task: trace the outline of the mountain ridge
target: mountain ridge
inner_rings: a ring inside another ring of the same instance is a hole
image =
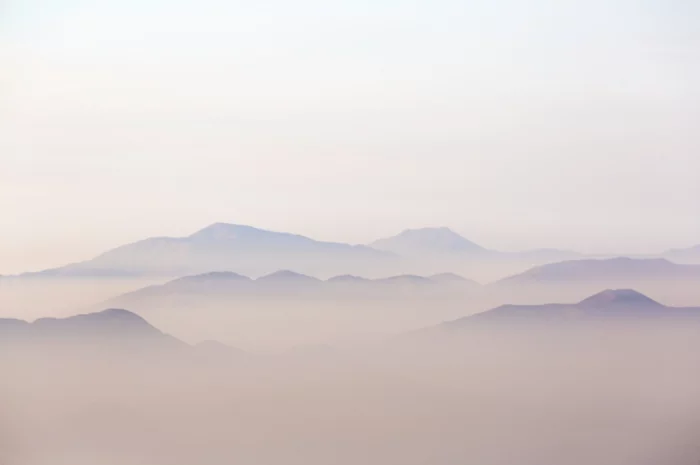
[[[258,275],[270,273],[280,269],[298,269],[303,272],[311,273],[335,270],[340,273],[355,269],[366,271],[375,267],[379,269],[388,267],[394,258],[393,254],[373,249],[364,245],[353,245],[336,242],[318,241],[301,235],[267,230],[248,226],[224,223],[214,223],[187,236],[181,237],[156,237],[148,238],[111,249],[89,260],[43,271],[23,274],[19,276],[49,277],[56,276],[152,276],[175,277],[234,269],[247,274]]]
[[[172,278],[219,271],[234,270],[243,274],[259,276],[283,269],[292,269],[305,274],[328,276],[348,274],[377,276],[391,274],[409,273],[430,274],[444,270],[463,273],[481,269],[477,264],[490,262],[500,269],[510,263],[520,270],[524,266],[580,256],[576,253],[551,249],[542,249],[519,252],[501,252],[485,248],[463,237],[448,227],[406,229],[397,235],[376,240],[368,245],[321,241],[297,234],[268,230],[245,225],[217,222],[182,237],[156,236],[115,247],[87,260],[41,271],[25,273],[16,276],[28,278],[140,278],[145,277]],[[438,266],[443,262],[448,266]]]
[[[429,286],[452,291],[462,289],[466,292],[482,288],[479,283],[452,273],[449,274],[449,279],[443,279],[444,275],[439,275],[428,277],[412,275],[398,275],[373,279],[350,275],[337,275],[324,280],[287,270],[281,270],[255,279],[232,272],[220,272],[182,277],[164,283],[148,286],[116,296],[99,305],[129,305],[132,299],[159,297],[167,295],[179,295],[183,293],[191,293],[215,296],[230,295],[254,295],[259,292],[263,296],[269,293],[300,290],[306,291],[333,292],[337,290],[349,290],[348,286],[356,290],[381,291],[388,292],[400,286],[404,289],[414,288],[418,291]]]
[[[619,279],[658,278],[695,277],[700,278],[700,266],[674,263],[664,258],[641,258],[615,257],[614,258],[570,260],[537,266],[519,274],[513,275],[498,281],[493,284],[514,284],[530,282],[545,281],[585,280],[618,278]]]
[[[682,319],[691,318],[695,321],[700,322],[700,307],[673,307],[664,305],[635,290],[629,289],[608,289],[595,294],[575,303],[551,303],[535,305],[527,305],[507,304],[489,310],[448,322],[442,323],[440,327],[453,329],[464,327],[470,327],[475,323],[550,323],[594,321],[645,321],[650,318],[654,321],[669,319]]]

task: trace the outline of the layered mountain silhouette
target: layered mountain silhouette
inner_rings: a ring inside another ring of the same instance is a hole
[[[651,319],[655,321],[694,321],[700,324],[700,307],[668,307],[634,290],[628,289],[620,290],[606,290],[573,304],[513,305],[504,305],[497,308],[443,324],[442,328],[455,329],[472,326],[479,323],[546,323],[600,321],[647,321]]]
[[[259,298],[285,296],[339,298],[354,297],[367,297],[381,295],[387,297],[405,295],[406,292],[417,294],[429,290],[435,293],[473,292],[481,288],[479,284],[455,274],[444,274],[427,277],[412,275],[399,275],[386,278],[371,279],[350,275],[342,275],[323,280],[299,273],[283,270],[254,279],[232,272],[216,272],[179,278],[160,285],[149,286],[111,299],[101,305],[139,307],[163,299],[191,298],[195,296],[214,299]]]
[[[538,266],[524,272],[499,281],[488,286],[489,292],[496,296],[508,296],[524,303],[538,303],[555,300],[564,301],[580,299],[602,288],[623,289],[635,289],[676,305],[694,305],[700,298],[700,265],[678,264],[665,259],[653,258],[622,258],[573,260]]]
[[[700,279],[700,265],[688,265],[674,263],[665,259],[637,259],[620,257],[609,259],[572,260],[535,267],[525,272],[502,280],[496,284],[507,285],[538,283],[555,283],[601,281],[616,282],[631,282],[638,280]]]
[[[100,346],[146,346],[168,348],[175,348],[185,346],[185,344],[173,337],[162,332],[134,313],[121,309],[109,309],[98,312],[78,315],[65,318],[41,318],[31,323],[25,321],[13,319],[0,319],[0,344],[16,342],[31,343],[60,343],[83,344],[87,343]]]
[[[163,237],[147,239],[111,250],[91,260],[37,273],[34,276],[157,276],[172,277],[227,270],[253,275],[267,274],[281,269],[295,269],[305,273],[323,275],[349,272],[361,274],[380,271],[392,265],[393,254],[376,250],[367,246],[317,241],[304,236],[266,230],[240,225],[217,223],[186,237]]]
[[[247,275],[258,276],[288,269],[315,276],[353,275],[374,276],[405,273],[428,274],[446,271],[479,275],[486,279],[525,269],[529,266],[580,257],[572,252],[546,249],[512,253],[489,250],[444,227],[436,228],[409,229],[393,237],[378,240],[369,245],[352,245],[344,243],[319,241],[300,235],[266,230],[243,225],[216,223],[185,237],[155,237],[122,246],[106,252],[90,260],[53,269],[21,275],[28,277],[176,277],[230,270]],[[493,265],[494,269],[490,271],[486,265]]]

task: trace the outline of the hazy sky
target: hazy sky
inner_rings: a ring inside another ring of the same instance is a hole
[[[84,259],[113,246],[152,235],[185,235],[218,220],[302,233],[319,239],[364,242],[411,227],[446,225],[490,248],[562,247],[588,251],[655,251],[700,243],[700,5],[690,0],[476,0],[228,1],[101,0],[5,0],[0,3],[0,273],[40,268]]]

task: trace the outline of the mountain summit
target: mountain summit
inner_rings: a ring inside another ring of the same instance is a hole
[[[606,290],[585,299],[578,304],[578,307],[585,308],[627,307],[640,309],[657,308],[662,308],[663,305],[648,297],[641,293],[631,289],[625,289],[621,290]]]
[[[395,236],[378,240],[369,245],[373,248],[407,256],[415,255],[438,254],[442,255],[471,253],[470,254],[487,252],[487,250],[446,227],[438,227],[435,228],[408,229]]]
[[[289,233],[271,231],[257,228],[250,226],[225,223],[215,223],[196,232],[188,237],[189,240],[203,242],[236,242],[255,243],[266,242],[271,245],[285,243],[290,244],[303,245],[314,244],[314,240],[303,236]]]

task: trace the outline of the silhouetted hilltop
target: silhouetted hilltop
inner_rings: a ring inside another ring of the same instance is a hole
[[[78,315],[65,318],[42,318],[31,323],[19,320],[0,319],[0,336],[5,340],[28,342],[54,342],[103,344],[112,346],[122,344],[147,343],[158,346],[169,347],[183,346],[184,344],[173,337],[163,333],[137,314],[121,309],[108,309],[98,312]]]
[[[684,321],[688,319],[700,322],[700,308],[688,307],[667,307],[636,291],[628,289],[621,290],[606,290],[589,297],[577,303],[569,304],[558,303],[539,305],[504,305],[491,310],[466,317],[450,322],[445,323],[441,326],[448,328],[470,327],[476,323],[533,323],[600,321],[615,321],[621,319],[625,321],[647,321],[651,317],[654,321],[679,319]]]
[[[585,299],[576,305],[581,308],[588,308],[592,309],[605,308],[615,308],[626,307],[639,310],[648,309],[659,309],[664,307],[662,304],[646,296],[641,293],[631,289],[624,289],[620,290],[606,290]]]
[[[395,236],[381,239],[369,244],[374,248],[391,252],[404,256],[410,256],[432,254],[442,255],[463,254],[467,253],[476,254],[488,253],[486,249],[460,235],[446,227],[432,228],[408,229]]]

